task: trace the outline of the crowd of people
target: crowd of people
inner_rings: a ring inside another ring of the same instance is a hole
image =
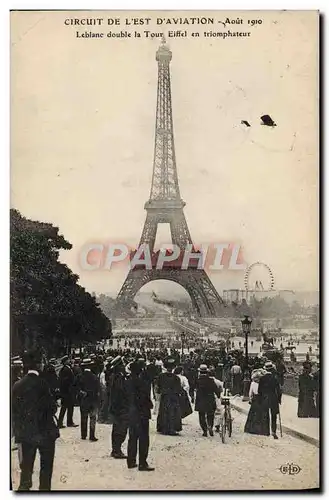
[[[26,491],[32,487],[32,474],[36,451],[39,450],[41,463],[39,490],[50,491],[56,440],[59,436],[60,429],[66,427],[78,427],[73,418],[75,405],[80,408],[80,436],[82,440],[98,441],[96,430],[97,422],[112,425],[110,457],[126,460],[127,468],[150,472],[155,469],[148,464],[149,438],[149,422],[152,410],[157,419],[156,428],[158,433],[174,436],[182,431],[182,420],[194,411],[198,412],[200,429],[203,437],[214,436],[214,432],[219,431],[219,422],[223,414],[222,399],[223,391],[236,395],[242,395],[245,361],[241,351],[194,351],[184,354],[174,349],[147,349],[143,347],[137,351],[126,347],[114,349],[87,349],[79,355],[65,356],[59,360],[54,359],[46,360],[40,352],[32,351],[12,360],[12,403],[13,433],[19,448],[21,474],[19,490]],[[249,359],[248,369],[251,376],[249,395],[250,408],[245,427],[247,433],[271,436],[277,440],[277,420],[284,382],[285,366],[280,359],[276,365],[266,358],[256,356]],[[312,376],[310,364],[304,363],[303,372],[299,377],[300,393],[298,404],[298,417],[319,417],[319,370]],[[128,438],[126,455],[122,449],[123,444]]]

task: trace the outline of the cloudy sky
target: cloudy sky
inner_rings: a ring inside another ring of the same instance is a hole
[[[277,289],[318,290],[318,92],[318,67],[317,14],[313,12],[240,12],[245,24],[224,26],[216,21],[237,17],[236,13],[220,12],[192,13],[215,18],[217,26],[156,26],[155,17],[191,17],[191,13],[129,13],[130,17],[151,17],[150,31],[168,33],[172,28],[200,32],[201,37],[168,38],[173,55],[171,66],[173,111],[176,155],[181,194],[186,203],[185,214],[193,240],[198,244],[236,242],[242,244],[245,263],[263,261],[272,268]],[[81,249],[87,242],[122,242],[137,246],[145,219],[144,203],[149,197],[153,160],[157,73],[155,54],[160,38],[77,38],[75,33],[86,29],[63,24],[66,18],[99,18],[118,17],[123,22],[128,13],[90,12],[14,12],[11,16],[12,25],[11,80],[11,204],[26,217],[54,223],[74,248],[60,256],[80,277],[81,284],[91,291],[117,293],[128,269],[89,271],[80,270],[79,259]],[[218,289],[243,287],[244,271],[222,271],[209,275]],[[250,37],[233,38],[203,37],[203,31],[251,31]],[[91,27],[94,32],[144,31],[146,26],[130,27]],[[278,125],[274,128],[262,127],[259,117],[264,114],[270,114]],[[252,27],[247,25],[247,19],[262,19],[262,24]],[[249,120],[250,129],[240,124],[241,120]]]

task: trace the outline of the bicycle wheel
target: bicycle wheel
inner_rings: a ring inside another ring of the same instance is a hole
[[[222,443],[225,443],[226,426],[226,416],[225,416],[222,423],[221,428],[221,437]]]

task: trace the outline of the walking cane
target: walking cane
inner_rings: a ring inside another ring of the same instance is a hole
[[[280,432],[280,435],[282,439],[282,425],[281,420],[280,407],[279,409],[279,413],[278,411],[279,417]]]

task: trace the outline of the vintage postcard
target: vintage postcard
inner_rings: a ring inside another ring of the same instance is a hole
[[[319,277],[319,11],[11,11],[11,484],[14,491],[199,491],[318,490],[320,486],[320,386]]]

